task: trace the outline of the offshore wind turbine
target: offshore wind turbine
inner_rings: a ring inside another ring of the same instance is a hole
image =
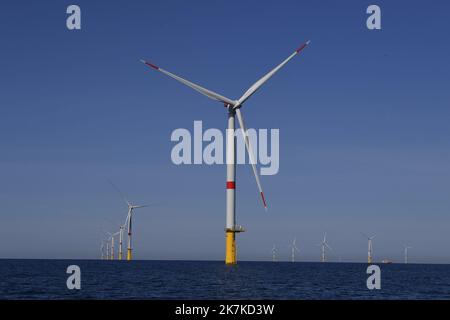
[[[121,225],[119,231],[119,260],[122,260],[123,254],[123,239],[124,225]]]
[[[404,249],[404,263],[407,264],[408,264],[408,249],[410,249],[413,247],[407,246],[405,244]]]
[[[142,63],[186,85],[211,99],[218,101],[224,104],[228,114],[228,126],[226,144],[227,174],[226,187],[226,225],[225,229],[226,237],[226,245],[225,264],[236,264],[236,245],[235,234],[241,232],[245,231],[243,227],[236,224],[236,219],[235,206],[236,172],[235,156],[236,152],[235,129],[235,116],[237,118],[239,125],[242,130],[245,144],[256,181],[257,186],[265,209],[267,210],[267,205],[259,178],[257,171],[252,149],[245,125],[241,110],[242,105],[268,80],[279,70],[304,49],[311,41],[307,41],[282,62],[252,85],[238,100],[234,100],[202,87],[167,71],[145,60],[141,60]]]
[[[321,246],[321,262],[326,262],[326,258],[325,251],[327,247],[329,250],[333,250],[332,249],[329,245],[326,240],[327,233],[325,233],[322,242],[317,245]]]
[[[109,244],[108,240],[106,240],[106,260],[109,260],[110,259],[110,255]]]
[[[102,239],[100,248],[101,252],[101,260],[104,260],[104,242]]]
[[[291,246],[291,262],[295,262],[295,252],[300,252],[296,245],[296,238],[294,238],[292,243]]]
[[[127,226],[128,236],[127,256],[127,260],[130,261],[132,260],[132,224],[133,210],[135,209],[147,207],[149,205],[134,205],[129,202],[126,200],[128,207],[128,211],[125,224]]]
[[[111,260],[114,260],[115,256],[115,248],[114,237],[119,234],[119,232],[113,233],[114,234],[108,232],[109,238],[111,241]]]
[[[132,259],[132,221],[133,213],[134,209],[148,207],[148,205],[135,205],[130,202],[116,185],[109,181],[109,182],[119,193],[127,205],[128,206],[128,210],[125,222],[123,226],[119,231],[119,232],[122,236],[120,237],[122,240],[120,240],[119,246],[119,250],[122,251],[121,246],[122,248],[121,242],[122,244],[123,238],[123,229],[126,225],[128,238],[127,253],[127,261],[131,261]],[[121,257],[121,255],[119,252],[119,257]]]
[[[370,237],[363,233],[362,234],[366,239],[367,237],[368,243],[368,263],[371,264],[373,260],[373,246],[372,242],[375,237],[375,235],[374,235]]]
[[[274,243],[272,250],[272,261],[275,262],[276,260],[276,247]]]

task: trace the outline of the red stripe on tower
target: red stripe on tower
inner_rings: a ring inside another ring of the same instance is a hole
[[[235,189],[235,182],[233,181],[227,181],[226,186],[227,189]]]

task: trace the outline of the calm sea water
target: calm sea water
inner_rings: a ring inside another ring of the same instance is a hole
[[[0,260],[0,299],[450,299],[450,265],[381,264],[381,290],[368,290],[366,286],[366,264],[350,263],[335,263],[241,262],[235,267],[226,267],[223,262],[211,261],[131,261],[69,260]],[[78,265],[81,269],[81,290],[68,290],[66,286],[66,267],[73,264]]]

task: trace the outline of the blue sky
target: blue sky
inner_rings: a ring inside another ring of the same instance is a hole
[[[370,31],[366,27],[368,1],[132,1],[76,1],[82,11],[82,31],[68,31],[65,25],[67,1],[24,2],[4,3],[0,15],[0,226],[0,258],[98,258],[102,230],[113,230],[126,216],[126,207],[107,179],[112,179],[134,202],[158,204],[135,215],[135,258],[146,259],[224,259],[225,166],[174,166],[170,159],[170,133],[177,128],[192,129],[194,120],[202,120],[205,128],[226,128],[226,112],[222,106],[138,63],[143,58],[231,98],[237,98],[254,82],[309,38],[312,43],[248,101],[243,109],[249,128],[280,128],[280,170],[277,176],[263,176],[262,181],[270,208],[268,214],[262,209],[249,165],[240,165],[237,172],[237,220],[249,231],[238,236],[238,258],[248,260],[270,259],[273,242],[279,247],[279,259],[289,259],[289,243],[296,235],[303,260],[318,260],[321,254],[316,244],[327,231],[333,260],[365,261],[368,244],[359,232],[378,235],[374,242],[374,259],[403,260],[403,244],[411,245],[410,262],[450,262],[449,240],[450,228],[450,90],[450,45],[447,40],[450,23],[446,15],[450,7],[445,1],[378,1],[382,11],[382,30]]]

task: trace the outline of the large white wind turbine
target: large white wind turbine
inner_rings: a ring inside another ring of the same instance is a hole
[[[325,233],[322,242],[317,245],[321,246],[321,262],[326,262],[326,258],[325,251],[327,247],[329,250],[333,250],[332,249],[329,245],[326,240],[326,237],[327,233]]]
[[[235,138],[235,116],[237,118],[239,125],[242,130],[246,148],[249,155],[249,162],[251,163],[256,182],[264,206],[267,210],[267,205],[257,171],[255,160],[241,110],[242,105],[269,79],[295,56],[301,52],[311,41],[307,41],[276,67],[256,82],[237,100],[230,99],[171,73],[147,61],[141,60],[146,65],[188,86],[209,98],[223,103],[227,109],[228,113],[228,126],[226,144],[227,173],[226,190],[226,226],[225,230],[226,234],[226,255],[225,260],[226,264],[233,264],[237,263],[236,256],[235,234],[245,230],[242,226],[236,225],[235,204],[235,190],[236,186],[235,179],[235,171],[236,167],[235,160],[236,147]]]
[[[407,264],[408,262],[408,249],[410,249],[413,247],[407,246],[405,244],[404,249],[404,263]]]
[[[362,234],[366,239],[367,237],[368,243],[368,263],[371,264],[373,260],[373,246],[372,242],[375,237],[375,235],[374,235],[370,237],[363,233]]]
[[[296,245],[296,238],[294,238],[292,243],[291,246],[291,262],[295,262],[295,252],[300,252],[297,246]]]

